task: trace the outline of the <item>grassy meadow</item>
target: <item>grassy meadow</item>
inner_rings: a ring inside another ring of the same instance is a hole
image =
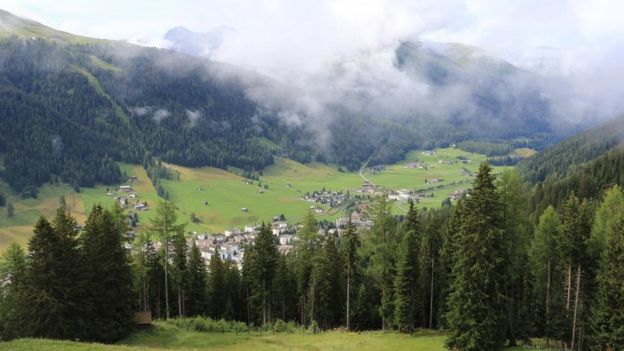
[[[260,223],[283,213],[291,223],[299,222],[311,206],[317,206],[325,211],[317,217],[331,220],[344,215],[343,209],[324,206],[302,200],[302,196],[307,192],[319,191],[324,188],[330,190],[348,190],[353,194],[364,183],[358,172],[341,172],[335,167],[314,162],[303,164],[287,159],[275,157],[275,163],[263,171],[259,180],[247,185],[236,173],[210,167],[190,168],[173,165],[168,165],[180,174],[180,180],[161,180],[161,184],[176,204],[180,222],[187,223],[187,230],[199,232],[219,232],[234,227]],[[435,196],[422,199],[418,207],[436,207],[455,190],[471,188],[472,177],[461,175],[459,170],[463,167],[474,173],[486,156],[467,152],[453,148],[437,149],[434,156],[423,155],[420,150],[410,152],[402,162],[387,166],[381,171],[363,170],[363,176],[379,186],[395,190],[401,189],[418,190]],[[78,193],[66,185],[44,185],[35,199],[22,199],[15,195],[9,196],[9,201],[15,205],[15,216],[8,218],[5,209],[0,209],[0,253],[11,242],[25,244],[30,236],[33,225],[39,216],[52,217],[60,204],[60,197],[64,196],[67,207],[81,224],[94,204],[109,206],[115,201],[107,193],[107,189],[116,190],[117,186],[98,186],[94,188],[83,188]],[[152,208],[139,213],[139,230],[144,230],[154,214],[153,207],[160,199],[141,165],[120,164],[125,175],[138,177],[136,181],[130,184],[136,190],[139,201],[148,203]],[[396,214],[405,213],[407,203],[396,203],[393,210]],[[410,163],[420,162],[428,165],[428,169],[409,168]],[[470,160],[466,165],[460,162],[449,164],[438,161],[459,161],[458,157],[464,157]],[[191,222],[190,216],[194,212],[201,222],[196,224]],[[436,178],[444,179],[438,183],[428,184],[424,181]],[[248,208],[244,213],[241,208]]]
[[[421,332],[411,335],[377,332],[367,332],[357,333],[336,331],[324,332],[316,334],[299,332],[289,333],[237,333],[200,332],[190,331],[163,323],[158,323],[152,331],[140,331],[113,345],[109,345],[37,339],[23,339],[5,343],[0,342],[0,350],[12,351],[39,350],[102,351],[135,351],[168,349],[175,350],[209,350],[232,351],[302,351],[329,350],[380,351],[384,350],[401,351],[440,351],[445,350],[444,345],[445,335],[435,332]],[[506,351],[515,351],[533,349],[528,347],[507,348]]]

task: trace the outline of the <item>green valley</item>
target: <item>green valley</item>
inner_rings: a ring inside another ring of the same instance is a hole
[[[276,157],[274,163],[259,174],[259,180],[247,180],[236,173],[211,167],[191,168],[168,164],[168,168],[179,174],[179,179],[161,179],[160,183],[177,207],[179,220],[188,223],[187,230],[198,232],[221,232],[232,227],[240,227],[265,221],[282,214],[291,222],[299,222],[311,206],[319,208],[318,218],[332,220],[345,215],[346,204],[332,208],[326,205],[302,200],[304,194],[322,190],[343,191],[361,197],[363,202],[376,195],[357,193],[364,183],[358,172],[342,172],[336,167],[315,162],[304,164],[288,159]],[[68,185],[46,185],[41,188],[37,199],[22,199],[16,195],[9,196],[8,201],[15,205],[15,216],[8,218],[5,210],[0,212],[0,252],[11,242],[25,243],[29,237],[33,224],[40,215],[51,217],[63,198],[67,207],[80,223],[84,221],[90,209],[98,203],[108,206],[114,202],[113,195],[107,195],[107,190],[116,191],[119,185],[129,184],[137,194],[135,202],[147,202],[148,210],[138,211],[140,231],[153,216],[152,206],[161,200],[142,166],[138,165],[121,164],[121,170],[128,177],[137,177],[133,181],[112,186],[99,185],[93,188],[83,188],[77,193]],[[436,208],[455,191],[467,189],[471,186],[472,177],[468,175],[476,172],[480,163],[486,160],[486,156],[467,152],[454,148],[435,149],[435,154],[428,156],[420,150],[410,152],[404,161],[383,167],[363,168],[362,175],[381,189],[385,189],[388,193],[402,189],[425,195],[418,201],[418,206]],[[394,211],[398,214],[405,213],[407,204],[405,200],[395,201]],[[191,220],[191,212],[200,220],[195,224]],[[498,171],[505,168],[497,167]]]

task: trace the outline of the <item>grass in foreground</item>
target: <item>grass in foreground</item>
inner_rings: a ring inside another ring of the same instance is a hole
[[[170,349],[177,350],[214,350],[233,351],[304,350],[308,351],[323,350],[350,350],[365,351],[370,350],[415,351],[445,351],[444,344],[445,335],[439,333],[424,331],[411,336],[402,334],[375,332],[352,333],[348,332],[326,332],[315,334],[297,332],[293,333],[217,333],[213,332],[207,333],[189,331],[170,325],[159,323],[151,332],[138,332],[115,345],[110,345],[38,339],[23,339],[5,343],[0,343],[0,350],[14,351],[33,350],[107,351],[133,351]],[[527,347],[506,348],[506,351],[515,351],[531,349]]]

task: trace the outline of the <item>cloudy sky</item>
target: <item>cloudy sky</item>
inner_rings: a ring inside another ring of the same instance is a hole
[[[529,59],[535,48],[556,48],[567,55],[574,55],[574,62],[595,61],[618,50],[624,38],[624,23],[618,15],[624,12],[624,2],[615,0],[433,0],[429,1],[407,0],[181,0],[172,1],[154,0],[147,1],[132,0],[83,1],[79,0],[3,0],[3,8],[16,14],[34,19],[63,30],[83,35],[114,39],[123,39],[147,45],[163,46],[162,36],[170,27],[181,26],[201,32],[223,25],[236,29],[239,47],[244,47],[245,53],[230,52],[228,60],[242,60],[235,55],[252,57],[256,60],[293,60],[312,65],[331,57],[407,38],[420,38],[443,41],[453,41],[478,46],[497,56],[519,64]],[[265,66],[265,62],[257,62],[258,66]]]
[[[568,79],[572,90],[578,91],[579,98],[565,101],[580,101],[577,115],[583,117],[597,113],[589,109],[599,105],[603,110],[598,114],[608,116],[624,111],[621,97],[624,93],[624,24],[620,17],[624,10],[624,1],[618,0],[319,0],[120,0],[94,1],[71,0],[3,0],[1,7],[18,15],[36,20],[53,27],[70,32],[94,37],[126,40],[144,45],[163,47],[169,45],[162,37],[172,27],[183,26],[197,32],[205,32],[222,25],[235,29],[212,58],[257,71],[302,87],[310,84],[311,80],[303,77],[317,76],[333,63],[354,60],[369,52],[374,61],[359,66],[366,71],[391,72],[386,80],[396,81],[392,64],[392,49],[402,40],[421,40],[455,42],[476,46],[493,56],[504,59],[520,66],[539,70],[545,74]],[[299,84],[290,80],[300,78]]]

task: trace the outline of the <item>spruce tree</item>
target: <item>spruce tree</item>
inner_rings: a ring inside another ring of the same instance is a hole
[[[187,315],[190,316],[204,315],[206,313],[207,285],[207,270],[205,262],[197,245],[193,239],[188,260],[187,288],[188,286],[187,298],[188,300],[186,308]]]
[[[83,321],[85,314],[81,307],[83,289],[81,285],[83,277],[78,273],[82,266],[80,262],[80,253],[75,240],[72,236],[60,235],[53,225],[42,217],[35,226],[33,236],[30,240],[27,259],[28,269],[26,274],[25,305],[24,313],[31,336],[60,339],[70,339],[84,336]],[[56,222],[71,222],[64,212],[59,211]]]
[[[565,328],[565,299],[563,282],[567,265],[564,252],[562,250],[563,240],[561,222],[554,208],[550,205],[540,217],[529,251],[530,264],[533,281],[533,293],[535,300],[533,305],[534,313],[533,319],[539,336],[545,337],[548,348],[552,338],[560,340],[566,335]]]
[[[164,271],[164,290],[165,312],[165,319],[170,317],[170,281],[169,273],[170,251],[171,241],[175,234],[184,231],[184,226],[176,224],[177,218],[175,211],[175,206],[172,202],[164,201],[165,202],[160,202],[157,208],[155,217],[152,221],[150,230],[158,237],[162,244],[164,254],[162,258]]]
[[[9,340],[20,337],[24,337],[29,335],[29,331],[24,321],[24,299],[27,267],[25,251],[17,244],[13,243],[7,249],[0,258],[0,340]]]
[[[352,303],[355,297],[357,297],[359,276],[358,263],[359,265],[358,249],[360,245],[359,238],[351,219],[349,219],[345,232],[343,235],[343,249],[344,275],[346,282],[346,293],[345,320],[347,330],[351,329],[351,319],[354,314],[352,310]]]
[[[253,277],[255,288],[261,299],[262,313],[262,326],[265,327],[267,323],[271,321],[270,311],[271,299],[271,289],[276,270],[278,254],[276,241],[268,225],[263,223],[261,226],[254,246],[252,258],[253,259],[252,266]]]
[[[599,269],[597,277],[597,291],[595,303],[592,310],[592,326],[590,342],[593,350],[624,350],[624,291],[621,286],[624,281],[624,219],[620,218],[617,224],[605,233],[605,248],[601,256]]]
[[[314,266],[310,280],[309,303],[309,311],[310,319],[317,322],[322,329],[326,329],[335,327],[339,325],[342,315],[342,304],[341,275],[340,268],[341,270],[340,258],[338,254],[333,237],[327,233],[325,244],[322,251],[318,254],[314,261]]]
[[[394,283],[395,303],[394,301],[395,324],[399,331],[411,333],[414,330],[415,318],[418,312],[417,310],[420,305],[417,299],[418,267],[418,260],[419,242],[417,234],[413,231],[409,231],[404,237],[403,246],[400,253],[396,277]]]
[[[128,334],[132,326],[132,273],[129,265],[128,254],[124,246],[124,238],[126,231],[118,225],[118,221],[114,212],[104,209],[100,206],[95,206],[86,221],[83,234],[81,238],[85,272],[84,284],[86,295],[81,303],[87,305],[88,318],[86,325],[87,334],[89,339],[103,342],[112,342]]]
[[[487,163],[482,163],[469,195],[462,201],[462,209],[454,237],[453,251],[452,285],[448,303],[450,308],[447,315],[450,331],[450,335],[446,343],[450,349],[456,348],[465,351],[500,350],[503,343],[505,326],[504,283],[506,246],[504,240],[502,210],[495,184],[495,177]]]
[[[186,293],[187,287],[187,246],[186,239],[183,232],[180,230],[174,234],[172,242],[173,246],[172,273],[172,278],[175,283],[175,287],[177,298],[177,303],[178,317],[185,316]]]
[[[294,247],[295,267],[298,301],[300,317],[300,323],[305,326],[306,322],[307,298],[309,290],[310,277],[313,267],[313,258],[321,246],[321,240],[318,231],[318,226],[312,211],[308,210],[303,221],[303,227],[297,234],[298,239],[295,243]]]
[[[209,274],[208,297],[210,308],[210,314],[212,318],[219,319],[223,317],[227,297],[225,289],[225,278],[224,264],[221,258],[219,249],[217,246],[211,257],[209,265]]]

